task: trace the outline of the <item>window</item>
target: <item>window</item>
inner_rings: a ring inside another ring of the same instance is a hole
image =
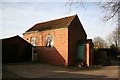
[[[31,37],[30,39],[30,43],[34,46],[36,45],[36,37]]]
[[[52,35],[47,35],[46,38],[46,47],[50,47],[48,48],[53,47],[54,43],[53,39],[54,41],[54,36]]]

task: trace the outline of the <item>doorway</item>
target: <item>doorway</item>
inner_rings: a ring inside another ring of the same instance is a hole
[[[76,64],[79,66],[83,66],[84,56],[84,42],[79,42],[78,44],[77,42],[76,49]]]

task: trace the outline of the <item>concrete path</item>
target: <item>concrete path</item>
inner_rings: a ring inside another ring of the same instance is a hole
[[[118,66],[108,66],[96,69],[82,69],[84,70],[80,69],[71,69],[63,67],[54,66],[38,63],[32,63],[28,62],[26,63],[21,63],[9,64],[3,65],[3,78],[118,78]]]

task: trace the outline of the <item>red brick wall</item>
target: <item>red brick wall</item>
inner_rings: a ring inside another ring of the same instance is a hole
[[[69,60],[68,58],[69,65],[74,65],[76,60],[76,56],[75,58],[76,54],[76,46],[79,41],[85,42],[84,41],[86,40],[87,36],[80,22],[79,23],[79,19],[76,17],[75,17],[68,29],[68,34],[69,32],[68,37],[68,51],[69,55],[68,53]]]
[[[30,42],[30,37],[35,36],[36,38],[36,46],[35,50],[37,54],[38,61],[40,61],[53,64],[58,65],[63,65],[67,66],[68,62],[68,29],[66,28],[62,29],[58,29],[52,30],[43,31],[35,33],[24,34],[23,38],[29,42]],[[46,46],[46,35],[49,34],[54,35],[54,47],[48,48],[44,47]]]
[[[85,57],[85,65],[87,65],[87,60],[89,61],[89,65],[90,67],[93,63],[93,59],[92,61],[93,57],[93,53],[94,51],[93,50],[94,46],[92,42],[92,40],[86,40],[86,41],[85,45],[86,43],[85,48],[85,54],[86,52]],[[89,58],[87,58],[88,55]]]
[[[66,66],[66,61],[63,57],[58,51],[55,47],[51,48],[41,47],[42,46],[38,46],[35,48],[35,52],[37,52],[37,60],[43,62],[56,65]]]
[[[90,44],[88,43],[86,43],[85,47],[86,51],[85,54],[86,52],[85,57],[85,65],[88,66],[90,65],[90,59],[91,61],[90,54]]]
[[[35,36],[37,40],[36,41],[36,46],[39,46],[40,40],[39,36],[40,36],[38,33],[34,32],[33,33],[25,34],[23,34],[23,38],[30,43],[30,38],[34,36],[34,38]]]

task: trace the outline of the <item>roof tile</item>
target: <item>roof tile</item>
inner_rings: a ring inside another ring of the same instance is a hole
[[[34,31],[39,31],[48,30],[55,29],[68,27],[69,25],[75,17],[77,15],[72,15],[74,16],[70,16],[62,18],[49,21],[35,24],[35,25],[25,32]]]

